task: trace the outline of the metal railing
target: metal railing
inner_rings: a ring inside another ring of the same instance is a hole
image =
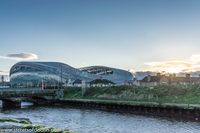
[[[12,88],[8,89],[1,89],[0,92],[0,98],[18,97],[26,97],[37,96],[41,97],[39,96],[55,96],[57,95],[57,91],[59,90],[51,89],[43,89],[43,90],[40,88],[33,88],[29,89],[25,88],[18,89],[20,88]]]

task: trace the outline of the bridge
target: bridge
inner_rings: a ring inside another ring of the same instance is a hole
[[[22,103],[20,102],[19,104],[19,101],[15,100],[16,98],[20,99],[18,98],[36,98],[53,99],[62,99],[64,94],[62,89],[50,89],[34,88],[1,88],[0,91],[0,100],[2,100],[2,106],[6,107],[6,106],[10,107],[11,106],[20,106],[18,105]]]

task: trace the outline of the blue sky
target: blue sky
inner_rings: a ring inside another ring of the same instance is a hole
[[[0,71],[8,71],[13,64],[24,59],[26,60],[35,59],[35,61],[60,61],[75,67],[80,67],[92,65],[103,65],[125,69],[138,70],[147,70],[158,71],[167,66],[171,72],[177,70],[182,71],[199,70],[200,48],[200,0],[0,0],[0,7]],[[9,56],[10,54],[19,55],[22,53],[36,55],[37,58],[24,58],[19,57],[15,58]],[[169,71],[165,68],[164,70]]]

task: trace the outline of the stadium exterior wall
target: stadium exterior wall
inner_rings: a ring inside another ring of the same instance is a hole
[[[40,86],[44,83],[49,86],[57,86],[61,83],[66,85],[72,83],[77,80],[81,80],[85,82],[90,82],[96,79],[105,79],[110,81],[116,84],[122,84],[130,81],[134,78],[130,72],[124,70],[118,69],[102,66],[93,66],[81,68],[80,69],[74,68],[66,64],[58,62],[19,62],[12,67],[10,71],[10,83],[14,86],[32,86],[37,87],[35,86]]]

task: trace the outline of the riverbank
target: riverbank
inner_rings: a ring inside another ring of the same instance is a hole
[[[113,112],[125,113],[129,113],[137,115],[141,115],[156,116],[170,118],[189,121],[196,121],[200,122],[200,109],[196,108],[197,107],[192,108],[187,106],[181,105],[180,104],[176,105],[166,104],[161,106],[161,105],[156,103],[140,102],[132,102],[122,101],[102,100],[101,100],[81,99],[67,99],[63,100],[59,100],[54,102],[58,105],[66,105],[73,108],[92,109]]]
[[[154,103],[165,106],[167,105],[180,106],[187,107],[188,105],[192,107],[200,107],[200,89],[199,85],[183,86],[178,86],[166,85],[167,86],[162,85],[164,86],[149,87],[129,86],[120,86],[106,87],[100,88],[96,87],[92,88],[87,88],[85,93],[83,96],[81,88],[67,88],[65,91],[64,99],[80,99],[101,100],[111,100],[119,102],[122,101],[126,101],[130,103],[133,102],[133,103],[137,102],[144,103]]]
[[[200,121],[200,90],[199,86],[195,85],[189,86],[165,86],[149,87],[127,86],[118,86],[99,88],[88,88],[83,96],[80,88],[70,88],[65,91],[65,95],[63,100],[59,101],[62,104],[73,106],[86,107],[107,110],[109,111],[128,112],[136,114],[163,116],[181,118],[194,121]]]
[[[10,133],[8,132],[12,133],[15,132],[32,133],[39,133],[43,132],[48,133],[72,133],[71,131],[67,130],[62,130],[54,128],[51,128],[47,126],[41,125],[34,125],[29,119],[23,118],[0,118],[0,132],[3,133]]]
[[[92,103],[98,103],[96,104],[100,103],[107,104],[124,105],[136,106],[153,107],[170,108],[174,108],[187,109],[191,109],[189,110],[195,109],[199,109],[200,111],[200,104],[188,104],[172,103],[166,103],[150,102],[135,101],[131,101],[115,100],[103,100],[95,99],[97,100],[93,99],[66,99],[61,101],[71,102],[75,102]]]

